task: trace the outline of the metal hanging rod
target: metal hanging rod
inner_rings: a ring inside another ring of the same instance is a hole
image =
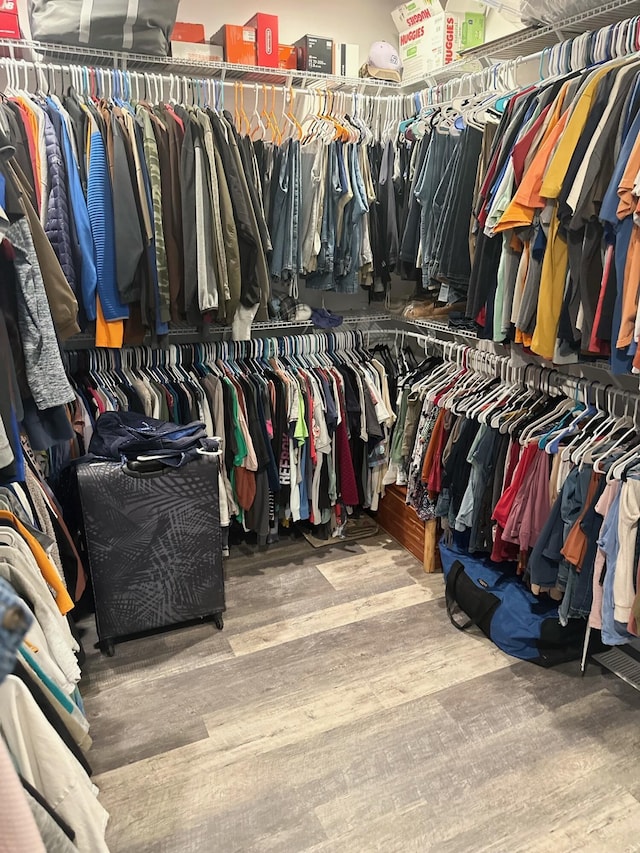
[[[156,102],[164,99],[166,91],[170,100],[176,98],[186,102],[207,103],[224,106],[224,87],[239,87],[254,94],[257,103],[260,88],[264,97],[276,91],[286,99],[294,92],[290,80],[285,86],[275,82],[263,83],[208,77],[198,77],[114,68],[110,68],[52,62],[43,62],[39,60],[0,56],[0,69],[4,68],[10,81],[13,77],[16,85],[29,89],[29,72],[34,73],[39,89],[56,89],[56,75],[60,74],[64,89],[64,75],[68,76],[77,90],[100,96],[119,96],[140,98],[142,92],[145,99],[155,97]],[[311,97],[354,98],[353,112],[358,115],[357,102],[371,112],[376,104],[386,104],[387,108],[391,102],[401,102],[406,110],[410,107],[404,96],[398,95],[390,99],[383,95],[380,86],[375,93],[364,91],[362,86],[351,90],[316,86],[296,89],[297,94]]]
[[[178,324],[169,330],[167,337],[167,343],[153,348],[162,349],[167,345],[177,344],[210,343],[230,336],[232,331],[231,326],[206,326],[202,329],[186,324]],[[251,327],[252,336],[262,338],[274,335],[299,334],[304,331],[313,330],[313,334],[320,334],[324,331],[316,328],[310,320],[298,321],[271,320],[254,322]],[[360,327],[383,323],[391,319],[389,314],[378,313],[361,315],[347,315],[343,317],[343,325],[348,327],[355,326]],[[67,351],[95,348],[95,337],[90,333],[80,333],[67,340],[62,347]]]
[[[26,61],[40,66],[55,62],[68,66],[92,67],[131,72],[135,71],[191,79],[212,79],[227,82],[292,86],[296,88],[321,89],[369,92],[400,91],[400,85],[393,82],[368,78],[348,78],[315,72],[264,68],[214,61],[201,61],[104,50],[90,47],[82,47],[0,38],[0,55]]]
[[[443,341],[428,335],[423,341],[429,346],[432,342],[440,347],[445,359],[480,373],[498,378],[505,384],[518,385],[553,396],[562,396],[591,401],[595,401],[600,410],[609,412],[619,417],[627,417],[632,419],[636,426],[640,426],[640,395],[637,390],[632,392],[614,386],[609,382],[591,379],[586,376],[577,376],[565,373],[556,368],[534,363],[517,364],[508,356],[485,350],[475,349],[469,345],[454,341]]]
[[[98,370],[111,370],[125,366],[177,365],[185,362],[184,355],[197,356],[205,360],[249,357],[253,358],[295,354],[299,355],[321,353],[334,350],[361,348],[368,345],[371,335],[388,337],[387,331],[381,329],[366,331],[359,329],[345,330],[324,330],[320,334],[255,338],[247,341],[212,341],[177,344],[171,344],[161,350],[142,345],[113,349],[90,350],[72,349],[64,353],[67,368],[72,373],[77,371],[79,361],[87,362]]]

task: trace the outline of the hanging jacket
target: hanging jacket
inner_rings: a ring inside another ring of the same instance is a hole
[[[72,289],[76,294],[76,276],[70,234],[70,210],[67,186],[67,175],[61,148],[52,119],[49,114],[45,113],[45,135],[47,162],[49,173],[49,195],[47,201],[47,213],[45,227],[45,232],[55,252],[67,280]]]
[[[127,319],[129,315],[128,307],[121,302],[117,287],[115,235],[112,192],[109,176],[109,170],[104,141],[95,118],[92,115],[89,160],[87,201],[93,239],[97,273],[97,289],[104,317],[108,321]],[[90,306],[93,311],[93,316],[87,312],[90,319],[96,319],[96,306]]]
[[[116,258],[116,268],[118,291],[122,302],[128,304],[139,301],[140,297],[140,282],[136,278],[136,272],[144,249],[144,245],[123,130],[115,115],[103,110],[105,122],[109,122],[109,138],[112,145],[112,150],[109,161],[113,191],[115,239],[117,249]]]
[[[4,175],[6,179],[7,201],[11,206],[13,217],[20,216],[25,217],[28,224],[39,270],[41,274],[56,332],[61,339],[65,340],[80,331],[77,321],[78,311],[77,301],[63,273],[57,258],[45,233],[38,216],[30,200],[26,181],[17,163],[13,161],[4,167]]]
[[[184,286],[183,296],[184,302],[182,309],[189,319],[198,316],[197,307],[197,238],[196,215],[196,172],[195,161],[196,135],[198,131],[196,123],[187,112],[180,108],[178,114],[183,121],[185,130],[181,154],[181,195],[182,221],[184,256],[184,268],[183,272]]]
[[[28,383],[38,409],[45,409],[71,402],[75,397],[75,393],[68,382],[62,361],[46,293],[30,228],[25,218],[15,221],[7,233],[7,239],[15,250],[14,262],[18,285],[18,319]]]
[[[163,195],[159,153],[150,112],[146,105],[138,104],[136,111],[137,120],[142,129],[144,154],[148,170],[153,208],[156,265],[159,294],[159,320],[164,323],[169,321],[171,297],[170,293],[169,276],[163,219]]]
[[[227,120],[214,115],[212,121],[216,145],[221,154],[232,200],[237,229],[241,266],[241,290],[240,303],[249,308],[258,305],[265,305],[270,288],[270,283],[264,250],[261,241],[258,225],[240,155],[232,126]]]
[[[60,130],[71,214],[70,220],[73,241],[72,246],[76,259],[76,270],[80,280],[80,293],[85,314],[89,316],[89,306],[95,306],[97,287],[97,274],[95,262],[93,241],[86,200],[81,184],[79,164],[76,160],[66,124],[61,117]],[[58,108],[52,100],[48,99],[53,122]]]

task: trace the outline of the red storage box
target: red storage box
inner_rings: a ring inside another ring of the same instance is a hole
[[[205,43],[205,32],[204,25],[196,23],[176,22],[173,29],[171,37],[171,41],[178,41],[190,43]]]
[[[248,26],[224,25],[215,35],[210,38],[210,43],[216,45],[222,45],[224,49],[224,58],[226,62],[253,66],[257,65],[256,48],[256,33],[254,28]]]
[[[279,67],[282,69],[297,70],[297,51],[294,45],[281,45],[279,47]]]
[[[0,38],[21,39],[21,34],[17,4],[16,0],[0,0]]]
[[[257,62],[258,66],[265,67],[273,67],[277,68],[279,65],[279,49],[278,16],[262,13],[258,13],[244,26],[255,28],[256,32]]]

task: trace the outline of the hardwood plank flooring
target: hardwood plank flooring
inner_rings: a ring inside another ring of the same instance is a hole
[[[89,647],[82,688],[94,742],[90,757],[103,804],[112,813],[107,836],[112,853],[363,853],[375,851],[539,853],[640,851],[640,694],[593,665],[582,679],[575,663],[548,671],[507,657],[477,632],[460,633],[450,625],[444,605],[442,576],[426,576],[420,563],[384,534],[357,544],[314,550],[304,540],[277,544],[265,552],[243,546],[227,564],[227,611],[224,631],[202,624],[118,645],[111,660]]]

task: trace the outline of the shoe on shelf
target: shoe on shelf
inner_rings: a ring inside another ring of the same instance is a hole
[[[402,316],[406,319],[424,320],[446,318],[453,311],[464,311],[466,303],[462,302],[448,305],[437,305],[433,303],[422,301],[413,301],[407,305]]]

